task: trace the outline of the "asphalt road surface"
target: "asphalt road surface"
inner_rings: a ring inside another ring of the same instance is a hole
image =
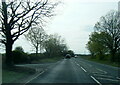
[[[51,66],[40,73],[35,77],[31,80],[27,82],[27,84],[34,83],[71,83],[88,84],[94,84],[98,85],[107,84],[105,83],[112,85],[120,85],[120,70],[119,68],[106,65],[97,63],[91,61],[85,60],[81,58],[73,58],[69,59],[64,59],[56,63],[51,65]]]

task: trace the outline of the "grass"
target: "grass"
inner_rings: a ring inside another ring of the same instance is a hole
[[[120,65],[119,64],[115,62],[111,62],[108,60],[102,60],[91,58],[91,56],[81,56],[81,58],[85,59],[99,63],[109,65],[117,67],[120,67]]]
[[[15,81],[19,81],[21,79],[25,77],[27,77],[35,73],[35,69],[28,68],[24,67],[14,67],[10,68],[3,68],[2,71],[2,83],[14,83]]]
[[[50,58],[45,58],[34,61],[31,63],[53,63],[58,61],[62,59],[64,57],[54,57]]]
[[[35,71],[33,69],[27,68],[22,68],[18,67],[20,68],[14,67],[16,68],[6,69],[6,68],[2,70],[2,82],[5,83],[11,83],[15,81],[30,75],[34,73]],[[37,61],[33,61],[32,63],[53,63],[58,61],[62,59],[64,57],[53,57],[51,58],[44,58]]]
[[[27,74],[23,72],[24,73],[21,73],[13,71],[7,70],[3,70],[2,78],[2,82],[5,83],[10,83],[16,80],[17,79],[24,77],[26,74],[27,76]]]

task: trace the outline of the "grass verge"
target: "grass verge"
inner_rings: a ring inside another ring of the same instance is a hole
[[[54,63],[62,59],[64,57],[54,57],[50,58],[45,58],[34,61],[31,62],[33,63]]]
[[[3,74],[1,75],[3,75],[2,80],[3,83],[11,83],[17,79],[18,79],[26,75],[25,73],[21,73],[13,71],[5,70],[3,70]]]
[[[92,61],[99,63],[108,65],[116,67],[120,67],[120,65],[119,64],[115,62],[111,62],[108,60],[102,60],[91,58],[91,56],[81,56],[81,58]]]
[[[22,67],[13,67],[15,68],[7,69],[6,68],[2,70],[2,83],[14,83],[12,82],[17,81],[25,77],[27,77],[35,73],[35,69],[33,69]],[[40,59],[36,61],[32,61],[32,63],[54,63],[62,59],[64,57],[53,57],[51,58],[46,58]]]
[[[35,73],[35,70],[34,69],[19,67],[13,67],[15,68],[7,69],[2,69],[2,83],[14,83],[20,80],[25,77],[27,77]]]

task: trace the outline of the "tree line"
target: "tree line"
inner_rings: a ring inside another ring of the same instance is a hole
[[[48,35],[43,28],[38,25],[37,27],[37,25],[35,26],[31,29],[29,30],[27,34],[24,35],[26,38],[31,44],[35,50],[35,54],[34,56],[38,57],[40,53],[41,55],[43,52],[45,56],[52,57],[62,56],[64,52],[68,50],[68,48],[66,44],[64,39],[59,35],[57,33],[55,34],[50,34]]]
[[[93,58],[97,58],[96,57],[101,60],[109,59],[112,62],[120,62],[120,12],[116,11],[111,11],[106,14],[106,15],[101,17],[99,21],[95,24],[94,28],[94,32],[92,32],[89,38],[89,40],[87,44],[87,47],[91,54]]]

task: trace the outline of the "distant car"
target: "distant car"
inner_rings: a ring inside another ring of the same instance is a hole
[[[79,56],[74,56],[76,58]]]
[[[72,55],[68,54],[64,57],[70,59],[72,57],[70,56]]]

